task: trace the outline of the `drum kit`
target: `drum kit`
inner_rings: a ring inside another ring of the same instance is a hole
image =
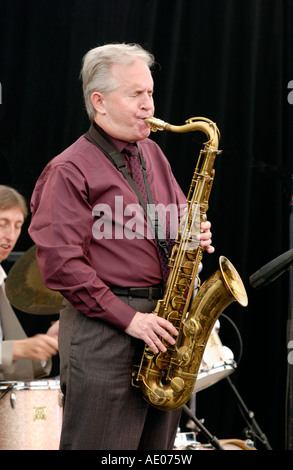
[[[58,449],[61,431],[63,407],[59,380],[48,379],[29,382],[10,382],[0,381],[0,450],[51,450]],[[5,286],[6,294],[12,306],[23,312],[35,315],[47,315],[58,314],[62,301],[61,293],[50,291],[42,282],[36,258],[36,246],[34,245],[20,257],[9,270]],[[237,367],[232,351],[228,348],[222,345],[219,334],[219,323],[217,322],[211,334],[205,350],[192,397],[197,393],[213,385],[234,372]],[[254,449],[253,443],[241,441],[236,439],[213,442],[213,438],[198,420],[194,416],[191,409],[184,405],[185,410],[208,439],[209,444],[203,445],[196,441],[196,433],[192,432],[182,433],[178,431],[174,448],[181,449],[208,450],[212,449],[241,450],[249,450]]]

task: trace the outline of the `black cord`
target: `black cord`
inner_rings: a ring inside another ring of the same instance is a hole
[[[12,385],[7,386],[7,387],[0,395],[0,400],[4,398],[9,391],[11,391],[14,387],[13,383]]]
[[[230,323],[234,329],[237,335],[239,342],[239,357],[237,361],[238,366],[240,362],[242,357],[243,351],[243,344],[241,335],[239,330],[236,325],[231,319],[231,318],[226,315],[222,313],[221,316],[222,317],[223,317],[230,322]]]

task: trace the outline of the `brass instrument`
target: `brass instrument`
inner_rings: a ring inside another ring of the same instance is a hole
[[[229,260],[222,255],[219,260],[219,269],[201,285],[197,274],[202,257],[203,250],[198,241],[199,225],[205,221],[208,203],[215,172],[213,168],[215,158],[218,153],[219,131],[215,123],[205,118],[190,118],[183,126],[174,126],[154,118],[146,119],[152,130],[168,130],[174,132],[186,132],[197,130],[204,132],[209,139],[200,153],[187,198],[187,212],[180,225],[169,262],[170,271],[163,298],[158,301],[154,313],[170,321],[178,331],[175,344],[171,345],[162,339],[168,351],[155,354],[146,344],[140,365],[133,368],[132,384],[140,388],[146,401],[156,408],[163,410],[174,410],[184,405],[192,395],[205,348],[215,322],[225,308],[234,301],[245,307],[248,303],[247,295],[239,274]],[[196,280],[198,293],[193,295]]]

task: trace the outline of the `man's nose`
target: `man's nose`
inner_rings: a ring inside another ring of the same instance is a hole
[[[144,109],[148,110],[153,108],[154,105],[153,100],[153,99],[149,94],[145,94],[141,103],[141,108]]]
[[[18,235],[18,230],[12,225],[7,225],[4,230],[4,236],[10,241],[15,241],[17,239]]]

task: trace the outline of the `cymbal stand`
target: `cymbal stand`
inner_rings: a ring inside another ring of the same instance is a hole
[[[214,448],[216,450],[225,450],[221,445],[218,439],[214,436],[203,426],[202,422],[195,417],[188,406],[184,404],[183,409],[184,411],[188,416],[195,424],[196,426],[202,433],[208,441]]]
[[[226,381],[227,380],[237,399],[238,403],[246,421],[248,423],[249,429],[248,433],[252,434],[246,436],[250,438],[257,437],[267,450],[272,450],[272,449],[265,435],[261,430],[254,418],[254,412],[248,409],[232,381],[231,381],[230,377],[226,377]]]

